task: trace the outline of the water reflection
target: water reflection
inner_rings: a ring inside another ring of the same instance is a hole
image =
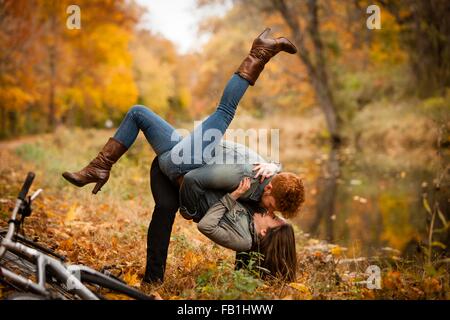
[[[424,208],[423,199],[424,193],[429,200],[438,203],[444,215],[449,221],[449,201],[450,195],[447,180],[438,191],[434,189],[436,174],[443,168],[434,150],[417,150],[392,153],[345,149],[341,150],[332,150],[325,152],[320,152],[314,155],[314,159],[309,159],[306,170],[310,175],[305,178],[309,182],[307,204],[298,223],[303,230],[315,237],[328,240],[346,247],[349,255],[374,255],[379,253],[382,248],[388,247],[400,250],[404,254],[413,256],[428,239],[429,216]],[[448,230],[433,235],[433,241],[440,241],[448,247],[450,243],[449,234]],[[439,229],[439,221],[435,229]]]
[[[317,237],[318,235],[319,227],[321,223],[324,225],[325,233],[323,236],[330,242],[334,242],[334,224],[336,208],[337,185],[340,174],[340,167],[339,148],[332,148],[325,162],[321,168],[322,169],[317,179],[317,198],[315,212],[315,216],[312,222],[308,227],[308,231]]]

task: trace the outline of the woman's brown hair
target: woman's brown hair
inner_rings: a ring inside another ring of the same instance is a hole
[[[286,223],[278,227],[269,229],[264,237],[260,241],[259,251],[262,256],[260,265],[261,267],[270,271],[270,276],[276,277],[286,281],[295,281],[296,276],[297,262],[296,248],[294,232],[293,228],[291,224]]]

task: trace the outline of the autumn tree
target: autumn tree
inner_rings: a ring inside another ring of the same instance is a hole
[[[173,43],[166,39],[147,30],[138,30],[131,44],[131,53],[133,57],[133,73],[138,89],[138,102],[147,106],[170,121],[174,120],[175,116],[183,118],[182,116],[191,102],[191,94],[189,89],[191,73],[195,70],[193,65],[186,65],[184,60],[192,61],[187,58],[185,59],[179,56]]]
[[[328,130],[333,144],[339,144],[341,140],[340,123],[340,119],[337,106],[334,100],[333,93],[330,85],[329,74],[324,45],[320,29],[319,2],[316,0],[309,0],[304,4],[297,1],[291,2],[283,0],[266,0],[262,1],[248,0],[240,0],[249,8],[254,7],[265,13],[272,14],[276,12],[280,15],[289,29],[294,43],[298,49],[298,56],[306,68],[309,80],[313,88],[322,111],[325,117]],[[297,17],[304,17],[303,26]],[[307,46],[307,41],[312,45]]]
[[[379,0],[378,3],[386,10],[394,16],[402,31],[401,34],[404,46],[409,52],[409,61],[415,81],[415,86],[423,96],[430,96],[436,93],[442,94],[446,88],[450,86],[450,2],[445,0]]]
[[[36,78],[31,67],[37,58],[35,54],[36,50],[37,33],[36,31],[38,23],[34,14],[34,7],[36,1],[17,0],[19,1],[0,1],[0,110],[0,138],[9,134],[18,134],[20,129],[20,123],[36,98],[36,86],[35,82]]]
[[[58,96],[58,105],[60,109],[57,113],[62,122],[85,125],[97,125],[109,118],[119,118],[130,106],[136,102],[138,93],[131,68],[133,59],[129,50],[135,27],[140,15],[140,9],[123,1],[87,1],[79,3],[82,19],[82,28],[78,30],[70,30],[64,27],[60,46],[66,46],[64,57],[60,57],[59,62],[65,63],[60,73],[65,83]],[[63,10],[63,17],[68,16]]]
[[[212,35],[209,40],[203,47],[199,55],[200,62],[196,70],[195,77],[196,84],[193,90],[195,113],[197,117],[210,111],[216,106],[225,85],[249,51],[253,40],[262,30],[264,26],[268,24],[272,26],[280,21],[265,22],[265,17],[257,12],[246,13],[245,5],[239,2],[230,9],[224,17],[206,19],[201,26],[201,32]],[[310,107],[315,103],[312,91],[305,75],[304,67],[294,55],[283,54],[277,56],[267,64],[256,85],[246,92],[245,98],[239,103],[242,107],[238,112],[244,112],[257,117],[265,117],[276,112],[300,112]],[[284,33],[278,28],[274,28],[275,34]]]
[[[130,107],[139,102],[153,108],[164,116],[174,118],[182,114],[191,102],[190,91],[194,69],[195,55],[182,59],[171,42],[148,31],[140,30],[138,24],[145,10],[133,1],[79,0],[81,29],[70,29],[65,25],[69,15],[67,8],[73,3],[67,0],[58,1],[38,0],[26,1],[1,0],[0,5],[0,101],[0,133],[2,137],[32,132],[51,130],[58,125],[102,126],[107,119],[119,121]]]
[[[77,1],[81,9],[82,30],[70,30],[66,27],[67,11],[70,1],[49,1],[45,0],[25,1],[2,0],[0,4],[0,44],[2,48],[0,55],[0,96],[1,136],[16,135],[22,131],[33,132],[51,128],[60,123],[69,123],[83,125],[95,125],[108,118],[120,117],[137,99],[137,90],[131,69],[132,59],[129,46],[142,10],[132,2],[122,1]]]

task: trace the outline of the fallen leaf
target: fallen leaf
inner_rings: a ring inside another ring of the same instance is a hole
[[[289,286],[303,293],[310,293],[310,292],[309,288],[305,285],[300,283],[290,283]]]
[[[342,248],[340,246],[336,246],[332,248],[331,248],[330,252],[331,252],[333,256],[338,256],[342,255]]]
[[[131,286],[140,287],[140,282],[138,278],[138,274],[136,273],[132,273],[130,272],[132,271],[128,272],[123,276],[123,280],[129,285]]]

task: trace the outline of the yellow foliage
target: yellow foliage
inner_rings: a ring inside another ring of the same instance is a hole
[[[187,251],[185,256],[184,259],[184,265],[189,269],[195,268],[198,265],[199,261],[198,255],[191,251]]]
[[[16,86],[10,86],[4,87],[0,86],[0,101],[6,101],[9,103],[5,103],[4,106],[7,110],[22,110],[26,104],[30,103],[34,101],[34,97],[29,93],[25,91],[20,87]]]
[[[410,212],[408,205],[407,195],[382,193],[379,198],[378,203],[383,220],[383,231],[380,239],[387,241],[393,248],[403,248],[406,243],[416,236],[416,233],[410,222]]]
[[[332,248],[331,247],[331,251],[332,255],[337,257],[341,256],[343,251],[341,247],[340,246],[336,246]]]
[[[116,70],[111,73],[113,73],[109,78],[104,91],[104,95],[103,99],[107,106],[115,111],[125,112],[137,101],[138,91],[133,79],[131,72],[127,69],[120,70]]]
[[[290,283],[289,286],[297,290],[302,293],[310,293],[310,292],[309,288],[305,285],[300,283]]]
[[[137,87],[139,91],[139,99],[141,103],[147,106],[157,113],[164,116],[168,112],[169,106],[169,98],[174,95],[175,89],[174,73],[175,71],[174,66],[170,63],[171,59],[164,56],[158,55],[152,51],[158,39],[154,38],[149,34],[142,34],[133,44],[132,53],[133,51],[134,62],[133,66]]]
[[[138,287],[140,286],[140,281],[138,277],[138,274],[134,273],[133,274],[130,270],[129,272],[125,273],[123,277],[123,279],[128,285]]]
[[[78,205],[74,204],[75,205],[72,205],[66,215],[65,220],[66,223],[71,221],[75,219],[77,216],[80,210],[80,207]]]

